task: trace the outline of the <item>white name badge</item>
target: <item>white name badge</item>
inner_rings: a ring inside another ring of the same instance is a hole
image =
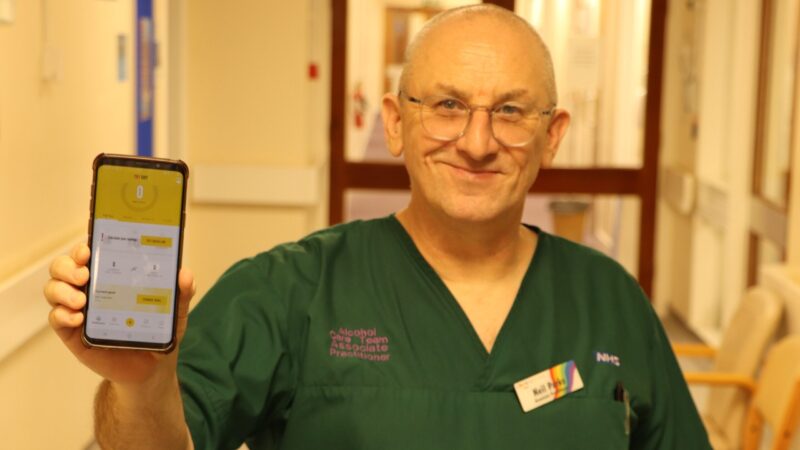
[[[524,413],[530,411],[583,388],[583,382],[574,361],[568,361],[519,381],[513,385]]]

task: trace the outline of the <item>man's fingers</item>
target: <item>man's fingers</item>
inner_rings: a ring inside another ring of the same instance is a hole
[[[76,266],[71,257],[64,255],[60,255],[54,259],[50,266],[49,271],[51,277],[58,280],[70,282],[72,278],[72,273],[75,270]]]
[[[73,310],[81,310],[84,306],[86,299],[85,294],[71,285],[62,281],[51,279],[45,284],[44,291],[45,298],[51,306],[57,306],[61,305]]]
[[[179,274],[178,282],[180,294],[179,301],[179,314],[185,316],[188,310],[188,307],[191,299],[195,293],[196,287],[193,274],[189,268],[181,268]]]
[[[70,255],[75,265],[75,270],[73,273],[73,283],[77,286],[82,286],[88,281],[89,275],[89,271],[87,266],[90,255],[90,249],[86,243],[79,243],[74,246]]]
[[[86,243],[79,243],[73,247],[70,255],[74,262],[79,266],[85,266],[88,262],[90,254],[90,249]]]
[[[84,317],[82,312],[73,311],[63,306],[59,305],[53,308],[50,313],[48,319],[52,328],[57,331],[64,328],[75,328],[81,325]]]
[[[179,273],[178,283],[180,292],[178,308],[177,333],[178,341],[181,341],[187,327],[188,311],[191,299],[196,290],[193,273],[188,269],[182,268]]]
[[[89,275],[88,267],[80,266],[70,256],[62,255],[54,260],[50,267],[50,276],[54,279],[66,282],[76,286],[82,286],[87,282]]]
[[[56,258],[51,264],[49,268],[51,279],[47,281],[43,289],[45,298],[52,308],[48,316],[48,321],[60,338],[66,342],[74,333],[74,329],[83,324],[84,316],[81,310],[84,306],[86,301],[85,294],[78,289],[87,283],[89,276],[87,265],[89,257],[89,250],[85,243],[74,246],[69,256],[63,255]]]

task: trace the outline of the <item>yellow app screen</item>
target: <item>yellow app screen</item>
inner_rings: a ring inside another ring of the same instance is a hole
[[[87,337],[97,339],[165,344],[171,340],[180,243],[181,211],[184,177],[177,171],[113,165],[100,165],[97,173],[92,237],[91,276],[86,322]]]

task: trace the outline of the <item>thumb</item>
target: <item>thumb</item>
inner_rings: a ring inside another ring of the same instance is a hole
[[[178,344],[182,340],[187,324],[189,307],[191,300],[195,293],[196,289],[196,285],[194,280],[194,276],[191,270],[187,268],[181,268],[179,273],[178,282],[179,290],[177,326],[176,332]]]

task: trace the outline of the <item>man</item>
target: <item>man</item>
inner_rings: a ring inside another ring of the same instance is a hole
[[[539,37],[524,21],[501,8],[485,5],[449,10],[430,21],[410,47],[399,93],[383,97],[383,121],[390,152],[404,158],[412,182],[409,207],[388,218],[337,226],[240,262],[226,272],[193,312],[186,326],[186,312],[193,282],[187,270],[180,273],[180,351],[164,356],[141,352],[101,351],[82,348],[79,337],[84,297],[74,288],[87,282],[88,247],[55,261],[45,295],[53,306],[51,324],[72,351],[85,364],[106,378],[97,394],[97,432],[100,443],[111,448],[237,448],[244,440],[253,448],[308,449],[708,449],[709,444],[661,326],[635,281],[612,261],[588,249],[520,224],[525,196],[541,168],[550,165],[570,120],[567,112],[557,109],[551,58]]]

